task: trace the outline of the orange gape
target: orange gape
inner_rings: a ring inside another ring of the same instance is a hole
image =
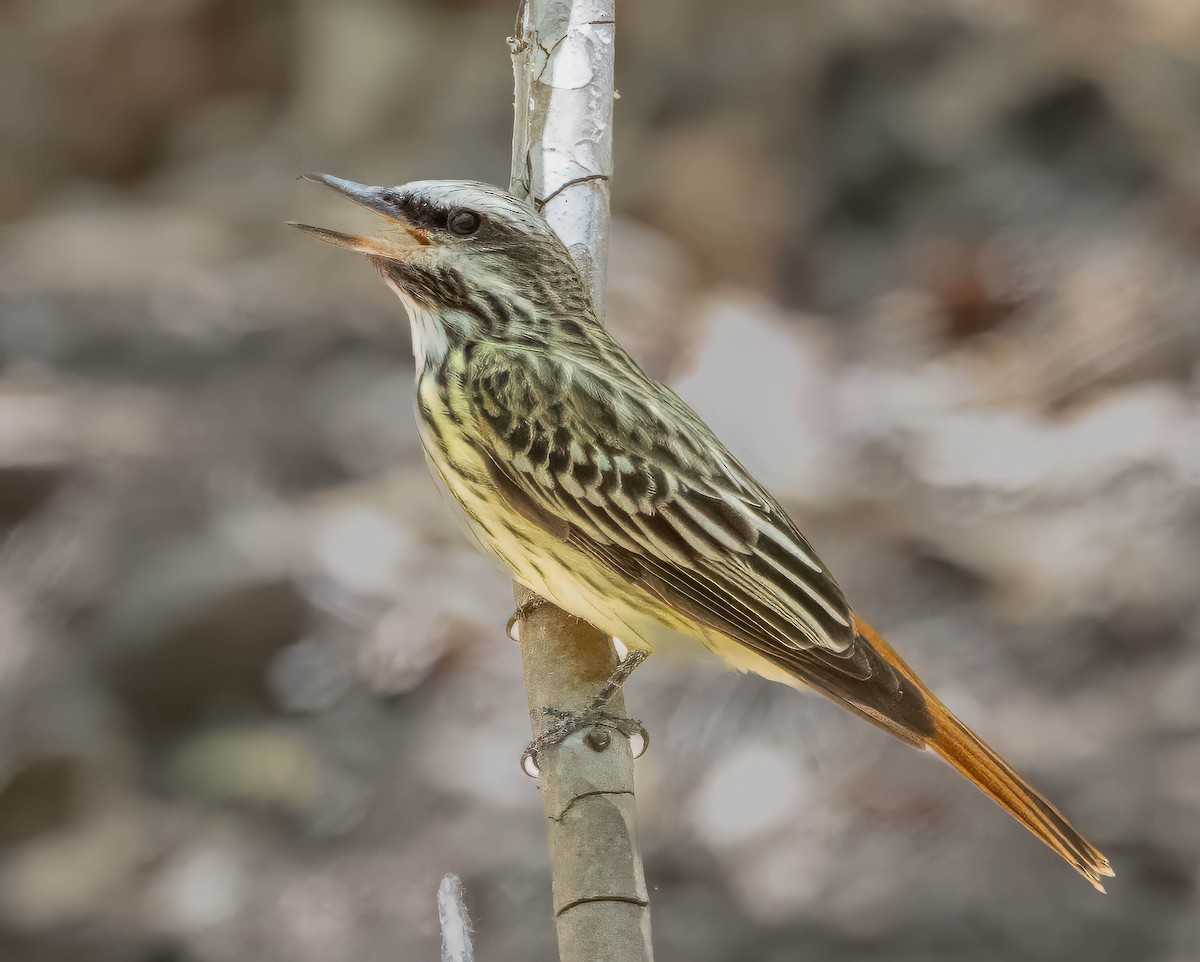
[[[865,644],[869,645],[895,670],[915,686],[925,698],[928,710],[934,722],[934,735],[912,739],[907,731],[888,730],[921,747],[929,746],[1091,882],[1101,892],[1105,892],[1101,879],[1115,874],[1106,858],[1069,823],[1054,806],[1020,777],[998,754],[946,709],[891,647],[869,624],[855,616],[854,629]]]

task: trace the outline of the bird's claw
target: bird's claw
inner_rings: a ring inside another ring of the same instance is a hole
[[[521,626],[526,617],[534,611],[549,604],[545,599],[537,595],[531,595],[528,599],[517,607],[506,623],[506,635],[515,642],[520,643],[520,632]]]
[[[585,743],[597,753],[605,751],[611,742],[608,731],[615,731],[625,736],[629,742],[633,759],[642,756],[649,744],[649,733],[639,720],[628,718],[593,708],[583,711],[571,712],[553,708],[541,708],[539,714],[557,719],[559,723],[539,737],[530,742],[521,756],[521,766],[526,773],[535,778],[540,774],[539,756],[547,748],[560,744],[570,736],[587,729],[592,729],[585,737]]]

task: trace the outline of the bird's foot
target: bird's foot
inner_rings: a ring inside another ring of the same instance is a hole
[[[527,616],[541,608],[550,604],[547,600],[537,595],[531,595],[528,599],[517,607],[506,623],[506,636],[515,642],[520,643],[520,634],[522,625]]]
[[[557,724],[542,735],[530,742],[521,756],[521,768],[530,776],[536,778],[540,773],[539,757],[545,749],[560,744],[570,736],[590,728],[583,741],[589,748],[598,753],[606,751],[611,743],[611,731],[619,732],[628,739],[632,756],[635,760],[644,753],[649,743],[649,734],[640,721],[613,714],[593,705],[586,710],[573,712],[550,708],[541,708],[538,713],[557,719]]]

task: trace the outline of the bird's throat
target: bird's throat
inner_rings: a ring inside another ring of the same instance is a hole
[[[437,313],[415,299],[392,278],[386,277],[386,282],[403,303],[410,320],[412,341],[417,377],[425,370],[442,364],[450,347],[450,332],[446,321]]]

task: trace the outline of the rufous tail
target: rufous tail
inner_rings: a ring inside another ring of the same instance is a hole
[[[932,735],[924,733],[921,740],[1020,822],[1033,834],[1065,860],[1100,891],[1105,892],[1101,879],[1115,874],[1106,858],[1064,818],[1058,810],[1019,776],[1001,757],[943,706],[907,665],[870,625],[855,617],[855,628],[858,635],[880,654],[891,667],[916,687],[924,698],[933,729]]]

